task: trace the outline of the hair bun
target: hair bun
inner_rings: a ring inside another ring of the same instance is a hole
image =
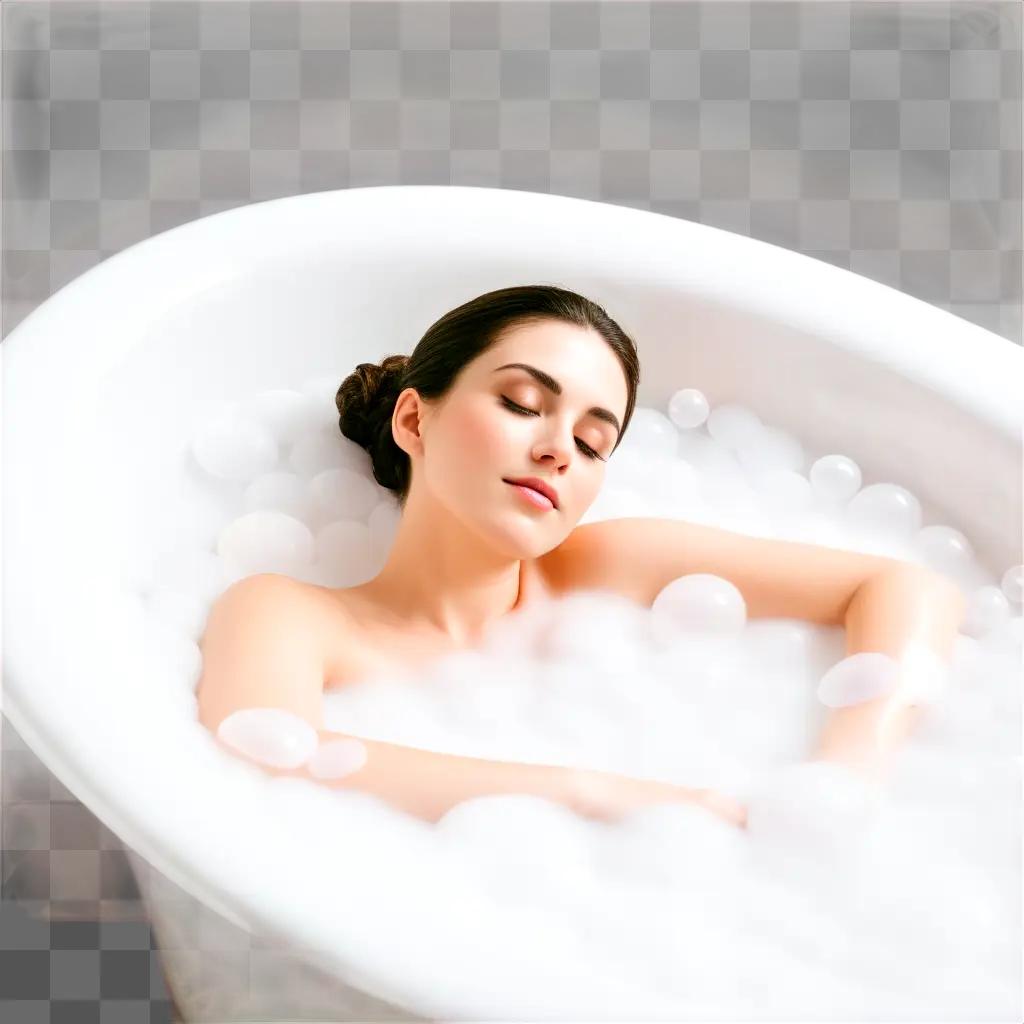
[[[379,364],[361,363],[344,380],[336,393],[335,403],[339,414],[339,426],[342,434],[368,450],[372,457],[378,447],[381,431],[387,426],[390,434],[390,422],[395,400],[402,389],[402,379],[409,360],[408,355],[390,355]]]
[[[381,404],[391,393],[396,399],[402,388],[401,381],[410,358],[406,355],[393,355],[387,357],[377,368],[378,372],[377,389],[374,401]]]

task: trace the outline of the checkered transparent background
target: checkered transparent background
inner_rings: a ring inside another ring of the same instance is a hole
[[[1021,7],[1015,2],[553,2],[53,2],[3,2],[3,335],[73,277],[128,245],[197,217],[254,201],[324,189],[407,183],[479,185],[559,193],[648,209],[743,233],[843,266],[945,308],[1021,344]],[[119,842],[48,773],[3,719],[3,902],[0,906],[0,1018],[5,1023],[170,1020],[171,1010],[148,925]]]

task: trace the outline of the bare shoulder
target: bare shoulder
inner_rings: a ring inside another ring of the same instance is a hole
[[[278,588],[282,594],[291,594],[296,596],[296,607],[319,627],[325,628],[336,634],[339,629],[353,626],[355,618],[345,596],[344,590],[334,589],[283,575],[268,573],[259,574],[260,578],[267,578],[275,580],[268,585],[272,588]]]
[[[282,576],[301,597],[300,606],[319,636],[328,664],[333,668],[340,651],[352,650],[353,645],[347,642],[358,634],[358,620],[344,589],[335,589]]]
[[[228,591],[236,590],[241,592],[229,599],[230,614],[246,618],[249,614],[246,608],[265,608],[276,623],[287,626],[306,649],[314,651],[323,667],[323,685],[348,679],[361,671],[370,647],[365,631],[360,631],[357,620],[345,597],[345,591],[329,588],[277,573],[257,573],[237,581],[226,590],[218,601],[224,601]]]
[[[267,706],[288,708],[315,724],[319,717],[319,701],[323,691],[325,662],[321,635],[317,627],[315,607],[299,582],[278,574],[257,574],[234,581],[213,603],[201,641],[202,671],[197,690],[200,722],[214,732],[227,715],[243,707]]]
[[[536,560],[537,567],[547,588],[557,597],[577,589],[599,585],[599,579],[594,573],[596,557],[602,556],[614,547],[615,542],[611,537],[608,527],[611,521],[595,521],[590,523],[577,525],[559,545]]]
[[[295,598],[297,595],[305,593],[307,586],[304,582],[282,574],[271,572],[261,572],[237,579],[226,588],[217,600],[222,602],[226,597],[242,594],[254,599],[263,598],[272,600],[279,596]]]
[[[319,632],[326,626],[328,609],[323,596],[324,589],[283,574],[266,572],[250,575],[234,581],[217,599],[213,608],[223,615],[245,615],[251,609],[269,607],[274,615],[298,627],[306,627],[312,632]],[[344,610],[339,606],[334,619],[344,621]]]

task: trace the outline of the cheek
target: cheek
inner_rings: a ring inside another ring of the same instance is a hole
[[[477,466],[496,467],[503,461],[507,461],[512,439],[508,424],[503,423],[498,410],[489,409],[484,406],[472,406],[466,408],[451,424],[453,428],[452,441],[460,455],[460,460]]]

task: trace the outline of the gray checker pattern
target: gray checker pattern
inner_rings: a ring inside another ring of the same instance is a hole
[[[1021,7],[1015,2],[674,2],[313,2],[52,2],[5,0],[2,6],[3,206],[2,335],[71,279],[126,246],[187,221],[250,202],[318,190],[407,183],[493,186],[564,194],[648,209],[760,238],[882,281],[1021,343]],[[0,911],[0,1020],[7,1024],[169,1021],[175,1019],[155,942],[120,842],[46,770],[4,718],[2,736],[3,860]]]

